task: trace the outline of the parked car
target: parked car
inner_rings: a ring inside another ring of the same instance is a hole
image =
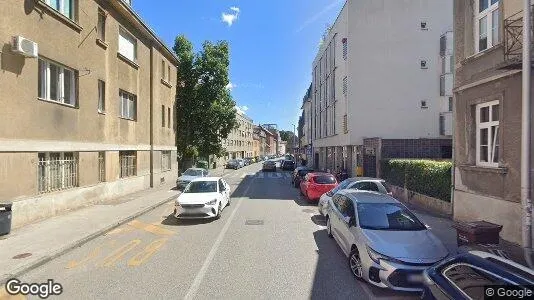
[[[272,160],[267,160],[263,162],[262,167],[262,171],[276,171],[276,162]]]
[[[226,164],[226,168],[229,169],[239,169],[240,167],[240,163],[239,161],[235,159],[233,159],[229,160]]]
[[[343,181],[334,189],[322,195],[319,200],[318,207],[319,212],[323,215],[328,202],[335,193],[340,190],[347,189],[352,189],[374,191],[379,192],[385,194],[392,195],[385,181],[382,179],[366,177],[353,177],[355,178],[350,178]]]
[[[524,292],[526,287],[534,294],[532,287],[534,286],[534,271],[530,269],[505,258],[487,252],[477,251],[469,251],[446,259],[424,271],[424,290],[421,298],[425,300],[436,299],[485,299],[486,293],[485,286],[513,286],[520,287]]]
[[[175,202],[174,216],[177,218],[220,218],[222,210],[227,206],[230,205],[230,187],[226,181],[220,177],[206,177],[195,179],[189,183],[182,193],[178,197]]]
[[[430,266],[442,260],[449,255],[443,243],[429,231],[425,224],[420,221],[411,211],[398,201],[389,195],[371,191],[345,190],[340,190],[329,200],[326,213],[327,235],[334,238],[348,259],[348,264],[353,275],[357,278],[379,287],[405,291],[423,291],[423,271]]]
[[[308,173],[300,183],[300,190],[302,194],[306,197],[308,201],[315,201],[319,200],[320,196],[336,187],[338,184],[335,178],[332,174],[319,172],[314,172],[312,173]]]
[[[241,168],[245,166],[245,161],[243,159],[239,158],[237,159],[235,160],[237,160],[239,164],[239,168]]]
[[[209,176],[209,174],[208,170],[201,168],[189,168],[179,176],[176,182],[177,187],[178,189],[182,189],[186,187],[192,180],[201,177],[205,177]]]
[[[309,173],[314,172],[314,170],[308,167],[304,166],[299,166],[301,167],[297,167],[293,172],[292,181],[293,186],[296,188],[300,187],[300,183],[305,176],[305,175]]]
[[[288,170],[293,171],[295,168],[295,161],[291,160],[283,160],[280,165],[282,170]]]
[[[254,163],[253,158],[244,158],[244,161],[245,165],[252,165],[250,164]]]

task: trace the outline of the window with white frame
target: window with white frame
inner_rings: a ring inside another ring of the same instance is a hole
[[[476,0],[477,6],[476,4],[475,23],[475,44],[476,52],[481,52],[499,43],[500,39],[499,32],[499,0]]]
[[[119,151],[120,174],[120,178],[135,176],[136,174],[137,166],[136,168],[137,158],[136,151]]]
[[[161,170],[163,171],[167,171],[171,169],[171,151],[161,151]]]
[[[498,167],[499,155],[499,122],[500,108],[499,101],[492,101],[485,103],[476,105],[476,164],[481,166]]]
[[[120,106],[120,116],[123,118],[131,120],[136,120],[136,96],[122,90],[119,90]]]
[[[58,64],[42,58],[39,58],[38,65],[38,94],[39,98],[66,104],[73,106],[76,104],[76,76],[77,72],[70,68]]]
[[[72,188],[78,186],[78,159],[77,154],[70,152],[44,152],[42,153],[38,153],[38,189],[39,193],[44,193],[62,190]]]
[[[105,112],[105,82],[101,80],[98,80],[98,112]]]
[[[118,52],[125,57],[131,61],[136,61],[137,59],[137,42],[136,38],[124,29],[121,27],[119,30],[119,47]]]
[[[76,19],[75,18],[74,9],[75,11],[75,5],[77,0],[44,0],[45,3],[52,8],[68,18],[72,20]]]

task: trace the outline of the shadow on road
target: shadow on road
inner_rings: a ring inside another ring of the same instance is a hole
[[[325,217],[319,214],[320,215],[315,215],[311,216],[311,220],[317,225],[324,226],[326,226],[326,221]]]
[[[179,219],[175,218],[173,214],[171,212],[161,223],[162,225],[177,226],[192,226],[196,225],[203,224],[211,223],[214,219]]]

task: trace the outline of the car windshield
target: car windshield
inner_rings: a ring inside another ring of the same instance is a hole
[[[345,188],[352,182],[348,180],[344,180],[337,186],[329,192],[328,191],[329,195],[334,195],[337,191],[345,189]]]
[[[400,204],[394,203],[359,203],[357,207],[358,216],[360,227],[364,229],[377,230],[387,230],[410,231],[425,230],[426,228],[407,208]]]
[[[235,160],[229,160],[228,163],[237,163],[237,161]]]
[[[303,170],[299,170],[298,173],[299,176],[303,177],[307,174],[313,172],[313,170],[309,170],[305,169]]]
[[[190,176],[202,176],[202,170],[189,169],[187,170],[183,173],[183,175]]]
[[[314,180],[316,184],[332,184],[336,183],[336,179],[331,175],[318,175],[320,176],[316,176]]]
[[[184,191],[184,193],[208,193],[217,192],[217,181],[193,181],[188,185]]]

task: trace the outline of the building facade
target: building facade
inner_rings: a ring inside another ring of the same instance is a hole
[[[0,39],[5,44],[1,52],[0,99],[3,107],[0,124],[0,202],[13,202],[13,227],[52,216],[60,212],[107,200],[121,195],[175,181],[177,175],[174,118],[177,58],[140,18],[126,2],[89,0],[33,1],[5,0],[0,7]]]
[[[522,212],[521,201],[521,123],[522,105],[521,101],[522,81],[521,63],[522,55],[522,1],[471,1],[455,0],[454,22],[455,52],[454,113],[455,117],[454,202],[454,218],[461,221],[484,220],[502,225],[501,238],[521,245]],[[531,151],[531,161],[534,156]]]
[[[231,131],[226,140],[223,141],[223,145],[227,152],[227,157],[224,159],[231,159],[253,157],[253,131],[254,125],[252,120],[242,112],[238,111],[236,114],[236,119],[238,126]]]
[[[332,170],[337,166],[344,167],[352,176],[362,172],[369,176],[379,176],[380,149],[378,143],[363,143],[368,138],[388,139],[399,143],[397,147],[402,149],[403,139],[439,140],[446,139],[449,143],[437,152],[432,152],[423,158],[450,158],[452,150],[451,138],[440,134],[439,126],[443,106],[440,93],[440,78],[442,74],[442,60],[440,54],[440,38],[444,32],[452,31],[452,0],[416,0],[406,1],[384,0],[347,0],[333,25],[328,29],[312,66],[311,115],[311,132],[314,158],[310,161],[315,168]],[[424,153],[423,149],[416,149],[415,153]],[[414,143],[412,148],[426,143]]]
[[[301,109],[302,110],[301,115],[302,123],[299,137],[301,158],[307,161],[307,162],[310,167],[313,163],[312,156],[312,112],[311,108],[312,96],[312,85],[310,85],[304,97],[303,97]]]

